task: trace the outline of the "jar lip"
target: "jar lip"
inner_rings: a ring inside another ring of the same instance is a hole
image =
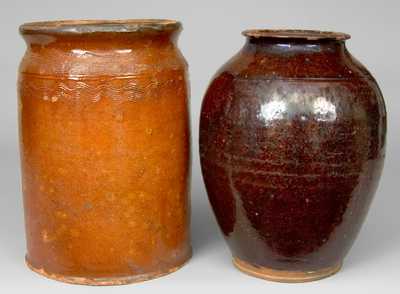
[[[315,40],[331,39],[332,40],[343,41],[349,39],[352,37],[348,34],[340,32],[327,31],[313,30],[289,29],[251,29],[241,32],[244,36],[252,38],[275,38],[292,39]]]
[[[179,21],[166,19],[123,19],[117,20],[95,19],[87,19],[83,20],[62,20],[46,21],[30,22],[22,24],[19,28],[20,34],[80,34],[103,33],[124,33],[147,32],[161,32],[176,31],[181,29],[181,24]]]

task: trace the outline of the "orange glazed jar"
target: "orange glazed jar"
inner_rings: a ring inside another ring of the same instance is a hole
[[[151,279],[175,271],[191,257],[189,226],[190,138],[189,127],[187,65],[175,43],[181,27],[180,22],[165,20],[85,21],[28,22],[19,28],[28,48],[20,65],[19,82],[19,110],[20,144],[27,244],[26,262],[31,269],[50,278],[71,283],[97,285],[117,285]]]

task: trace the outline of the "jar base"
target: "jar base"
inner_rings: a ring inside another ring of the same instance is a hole
[[[185,260],[184,262],[175,267],[169,268],[168,270],[130,276],[114,277],[106,278],[87,278],[83,277],[69,276],[58,274],[50,273],[41,268],[36,268],[30,263],[25,256],[25,262],[29,269],[38,274],[50,279],[66,283],[93,286],[113,286],[129,284],[133,283],[137,283],[158,278],[169,274],[174,272],[178,270],[186,264],[191,258],[191,253]]]
[[[328,277],[338,272],[342,266],[342,262],[339,263],[331,267],[313,271],[290,271],[278,270],[270,268],[265,267],[255,266],[242,260],[238,258],[234,257],[233,260],[233,264],[241,271],[247,274],[255,277],[277,282],[290,283],[298,283],[314,281]]]

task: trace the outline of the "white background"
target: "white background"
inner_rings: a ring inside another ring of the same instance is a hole
[[[232,0],[224,1],[188,1],[160,0],[126,1],[42,0],[12,1],[0,0],[0,83],[1,87],[0,112],[0,293],[5,293],[33,291],[37,293],[105,292],[146,293],[158,291],[180,293],[201,293],[205,291],[220,291],[238,293],[245,291],[272,291],[278,293],[337,293],[352,291],[363,293],[400,293],[400,197],[399,193],[400,103],[399,91],[400,85],[400,8],[399,1],[336,0],[296,1],[277,0],[271,1]],[[19,169],[16,109],[16,79],[18,63],[25,49],[25,45],[17,30],[19,24],[27,21],[72,18],[167,18],[180,20],[185,28],[178,43],[190,65],[193,157],[192,200],[192,229],[194,256],[188,264],[176,273],[144,283],[113,287],[94,287],[70,285],[46,279],[28,270],[24,264],[25,245]],[[250,28],[295,28],[343,31],[353,35],[347,43],[349,50],[371,71],[380,85],[386,100],[389,122],[387,156],[383,177],[367,219],[357,240],[345,261],[342,271],[329,279],[303,284],[284,284],[269,282],[244,275],[231,265],[230,254],[222,238],[210,209],[200,173],[198,153],[198,119],[202,97],[213,74],[229,58],[240,49],[244,42],[241,31]]]

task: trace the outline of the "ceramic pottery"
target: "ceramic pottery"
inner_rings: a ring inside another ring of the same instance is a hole
[[[26,262],[31,269],[50,278],[71,283],[98,285],[115,285],[151,279],[174,271],[190,258],[191,252],[189,241],[189,164],[190,150],[189,141],[187,65],[175,43],[181,26],[177,21],[161,20],[129,20],[125,21],[63,21],[30,23],[22,25],[20,29],[28,48],[20,66],[19,83],[19,107],[20,143],[27,244]]]
[[[386,114],[382,95],[373,77],[347,50],[344,41],[350,37],[342,33],[288,30],[250,30],[243,33],[248,39],[240,52],[221,68],[209,86],[202,105],[200,129],[200,152],[203,175],[209,198],[220,227],[232,252],[234,264],[242,271],[261,278],[286,282],[302,282],[323,278],[338,271],[361,227],[377,187],[383,165],[385,153]]]

